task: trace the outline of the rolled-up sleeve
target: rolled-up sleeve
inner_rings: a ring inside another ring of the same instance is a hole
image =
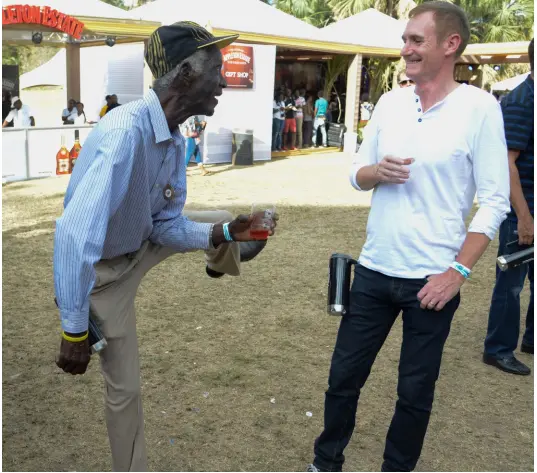
[[[57,220],[54,244],[54,277],[55,291],[60,312],[62,330],[73,333],[80,333],[87,330],[89,314],[89,298],[96,279],[94,265],[101,257],[110,218],[118,211],[128,189],[132,166],[131,156],[135,154],[135,144],[128,130],[114,130],[107,133],[95,149],[95,155],[90,166],[76,188],[61,217]]]
[[[349,176],[351,184],[357,190],[362,191],[356,180],[357,173],[362,167],[378,163],[378,140],[379,124],[382,114],[382,107],[383,97],[381,97],[378,102],[374,110],[371,118],[366,126],[363,130],[363,140],[358,151],[355,155],[352,163]]]
[[[470,224],[468,231],[485,234],[490,240],[494,239],[496,233],[500,225],[506,217],[510,209],[509,194],[509,170],[508,157],[503,120],[500,105],[494,101],[487,105],[480,127],[474,142],[473,169],[473,174],[476,186],[479,208]]]

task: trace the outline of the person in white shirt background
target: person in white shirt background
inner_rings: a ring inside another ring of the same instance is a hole
[[[86,116],[84,110],[84,104],[80,102],[77,102],[76,105],[77,116],[75,117],[74,122],[75,125],[83,125],[87,123]]]
[[[283,133],[282,135],[285,122],[285,109],[284,94],[280,92],[276,92],[275,97],[273,103],[273,132],[272,147],[272,151],[282,151]]]
[[[7,116],[2,125],[2,128],[7,127],[9,123],[13,122],[15,128],[22,128],[26,127],[35,126],[35,120],[32,112],[29,106],[21,104],[23,103],[18,96],[12,98],[12,106],[13,108]]]
[[[455,62],[467,45],[470,36],[468,18],[460,7],[444,1],[428,1],[412,9],[403,37],[402,55],[406,63],[406,74],[417,86],[392,90],[381,97],[364,132],[364,139],[351,169],[350,181],[357,190],[373,192],[366,242],[359,258],[350,294],[349,312],[342,318],[333,355],[325,401],[324,430],[314,443],[315,459],[307,471],[341,471],[345,459],[343,452],[353,433],[360,390],[366,382],[374,361],[401,310],[403,331],[395,412],[387,435],[381,471],[413,471],[420,456],[429,421],[443,350],[454,314],[460,303],[460,289],[493,238],[509,210],[509,170],[501,109],[493,96],[475,87],[458,84],[454,79]],[[465,220],[471,209],[476,191],[479,207],[466,232]]]
[[[75,119],[77,118],[78,114],[77,108],[76,106],[76,102],[73,98],[68,101],[68,107],[62,111],[62,120],[64,125],[71,125],[75,123]]]

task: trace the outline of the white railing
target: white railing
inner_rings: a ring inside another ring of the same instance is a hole
[[[2,128],[2,183],[52,176],[56,176],[56,154],[60,150],[62,134],[65,138],[65,145],[69,151],[74,144],[75,136],[75,130],[79,130],[80,140],[82,146],[94,125],[67,125],[63,126],[51,127]]]

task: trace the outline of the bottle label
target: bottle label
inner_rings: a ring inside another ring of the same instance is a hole
[[[69,170],[69,160],[67,159],[60,159],[59,162],[59,171],[62,172],[68,172]]]

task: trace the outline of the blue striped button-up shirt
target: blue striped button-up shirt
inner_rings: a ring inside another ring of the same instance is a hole
[[[171,134],[162,108],[156,94],[151,90],[143,99],[118,107],[104,117],[87,138],[72,174],[65,198],[63,215],[57,220],[54,247],[54,282],[63,331],[78,333],[87,330],[90,294],[96,280],[94,264],[102,259],[109,259],[138,250],[146,239],[159,245],[171,247],[180,252],[211,247],[210,236],[212,224],[194,222],[181,215],[186,199],[186,171],[184,161],[184,140],[177,129]],[[173,199],[166,199],[164,192],[167,185],[174,189]]]

